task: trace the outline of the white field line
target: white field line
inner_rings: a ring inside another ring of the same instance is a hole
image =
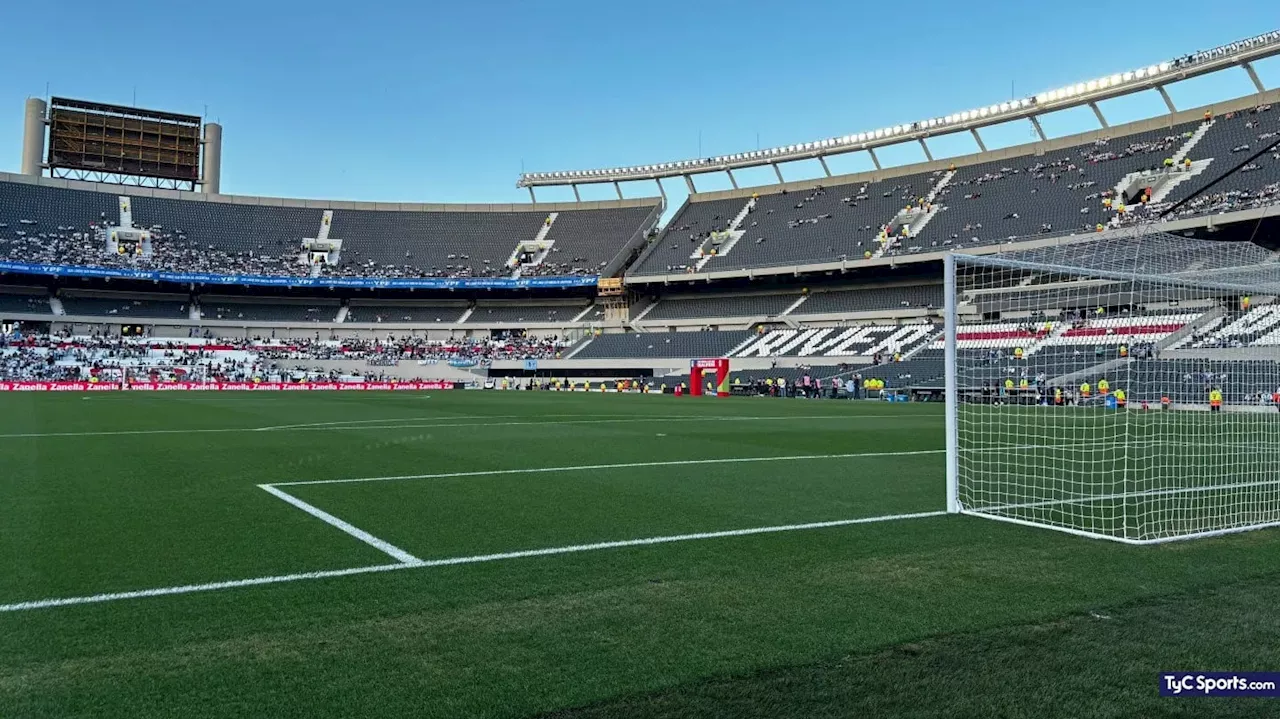
[[[783,416],[683,416],[673,417],[651,416],[635,416],[624,418],[539,421],[441,423],[422,424],[420,420],[411,420],[406,424],[318,426],[278,428],[250,427],[89,431],[0,434],[0,439],[119,436],[139,436],[181,434],[210,434],[260,432],[266,430],[284,432],[363,430],[378,429],[416,429],[470,427],[540,426],[557,425],[615,423],[734,421],[839,420],[844,421],[857,421],[867,419],[915,419],[934,415],[893,414],[889,415],[805,415]]]
[[[333,515],[326,512],[271,485],[257,485],[263,490],[316,518],[381,551],[402,563],[413,565],[420,564],[422,560],[395,546],[368,533]]]
[[[427,474],[276,482],[269,485],[273,487],[394,481],[400,480],[437,479],[507,475],[552,473],[633,468],[744,463],[886,457],[943,454],[945,449],[903,451],[749,457],[700,459],[564,466],[552,467],[488,470]]]
[[[807,530],[942,516],[946,511],[927,512],[887,515],[841,520],[662,536],[479,555],[464,556],[357,568],[303,573],[218,582],[64,598],[38,600],[0,605],[0,613],[13,612],[107,602],[132,599],[222,590],[226,589],[408,569],[452,566],[515,559],[567,554],[610,549]]]

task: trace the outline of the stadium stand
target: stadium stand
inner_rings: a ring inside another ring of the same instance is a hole
[[[630,272],[637,274],[663,274],[691,270],[696,260],[690,257],[712,233],[725,231],[736,216],[747,205],[748,199],[730,199],[699,202],[688,201],[668,222],[665,231],[651,242]]]
[[[467,303],[439,304],[361,304],[353,302],[349,307],[345,322],[350,323],[414,323],[457,322],[467,309]]]
[[[910,246],[932,248],[950,246],[956,249],[1005,242],[1044,234],[1085,233],[1093,231],[1098,224],[1108,224],[1112,214],[1101,204],[1127,174],[1143,170],[1156,170],[1194,135],[1198,123],[1184,123],[1165,129],[1101,140],[1039,156],[1025,156],[958,168],[955,176],[935,199],[941,208]]]
[[[1213,119],[1204,136],[1190,152],[1188,159],[1207,162],[1206,169],[1174,187],[1162,202],[1151,208],[1156,211],[1198,193],[1222,173],[1239,163],[1254,152],[1275,141],[1280,131],[1280,114],[1268,104],[1239,112],[1230,112]],[[1210,193],[1197,197],[1176,213],[1181,217],[1208,212],[1213,213],[1246,208],[1275,202],[1280,194],[1280,151],[1274,151],[1261,157],[1216,184]]]
[[[0,259],[18,262],[116,267],[183,272],[306,277],[313,269],[300,260],[302,239],[316,237],[322,226],[324,208],[169,199],[131,194],[121,186],[116,194],[0,180]],[[335,209],[329,237],[343,240],[339,266],[323,268],[325,274],[362,277],[501,277],[513,274],[507,265],[520,243],[535,240],[549,215],[547,211],[474,212]],[[624,253],[629,241],[647,231],[657,219],[661,205],[656,201],[633,207],[561,211],[545,238],[552,243],[547,267],[535,274],[594,274]],[[152,254],[148,257],[122,257],[107,254],[95,231],[120,221],[120,196],[130,196],[133,225],[153,233]]]
[[[273,302],[246,300],[242,298],[233,298],[202,296],[199,302],[202,318],[231,321],[303,322],[305,323],[334,322],[340,305],[334,300],[313,300],[290,302]]]
[[[723,357],[756,334],[748,331],[700,332],[609,333],[587,338],[579,347],[573,349],[567,357],[574,359],[600,359],[683,358],[706,358]]]
[[[697,318],[741,317],[770,317],[779,315],[799,299],[800,294],[752,294],[748,295],[678,297],[663,298],[641,317],[645,322],[654,321]]]
[[[182,297],[167,297],[160,295],[142,297],[122,295],[81,295],[63,292],[59,297],[67,315],[164,319],[189,319],[189,299]]]
[[[51,314],[52,310],[47,295],[44,290],[36,288],[6,288],[0,291],[0,317],[5,313],[45,314]]]
[[[869,312],[885,310],[920,309],[937,309],[943,306],[943,293],[941,284],[889,286],[813,292],[790,314],[800,315]]]
[[[478,304],[465,321],[472,324],[487,323],[507,323],[511,324],[530,323],[567,323],[572,321],[588,307],[584,303],[569,304],[563,303],[545,304],[522,303],[518,304]]]
[[[805,357],[880,357],[887,359],[897,355],[905,356],[928,343],[938,335],[939,329],[930,323],[913,323],[900,325],[866,325],[846,328],[840,327],[789,330],[775,330],[765,333],[733,352],[729,357],[780,357],[784,356]]]

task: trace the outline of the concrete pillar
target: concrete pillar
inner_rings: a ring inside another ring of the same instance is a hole
[[[1266,89],[1257,74],[1251,62],[1246,62],[1241,64],[1245,70],[1259,93],[1265,92]]]
[[[20,169],[22,175],[37,176],[42,175],[42,168],[45,146],[45,123],[47,108],[46,102],[39,98],[28,98],[25,105],[24,128],[24,134]]]
[[[970,131],[976,142],[982,152],[986,152],[987,150],[986,146],[976,128],[970,128]]]
[[[918,141],[928,161],[933,161],[934,159],[928,146],[923,137],[920,137]]]
[[[220,180],[222,137],[222,127],[216,123],[205,123],[204,128],[204,152],[202,170],[203,177],[202,188],[205,193],[212,194],[220,194]]]
[[[1032,115],[1028,117],[1041,141],[1047,141],[1047,137],[1036,116]]]
[[[1109,128],[1109,124],[1095,101],[1092,101],[1088,103],[1090,107],[1103,128]]]

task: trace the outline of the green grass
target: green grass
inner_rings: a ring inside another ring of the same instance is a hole
[[[1280,585],[1280,532],[1268,531],[1156,547],[1132,547],[966,517],[937,517],[557,554],[0,614],[0,717],[462,716],[518,717],[558,711],[573,716],[1091,716],[1260,714],[1262,705],[1232,700],[1159,700],[1156,673],[1169,668],[1280,669],[1272,607]],[[849,454],[869,456],[617,468],[288,486],[289,493],[427,561],[609,541],[942,510],[944,504],[941,406],[764,399],[700,400],[645,396],[441,392],[420,394],[4,395],[0,405],[0,604],[386,564],[387,555],[257,488],[264,483],[692,460]],[[254,428],[299,424],[314,427],[263,431]]]

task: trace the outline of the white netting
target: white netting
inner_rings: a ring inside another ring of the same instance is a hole
[[[1136,231],[1124,237],[1074,243],[991,257],[955,257],[955,458],[958,472],[955,493],[961,511],[1132,542],[1152,542],[1280,524],[1280,353],[1280,266],[1276,254],[1253,244],[1206,241]],[[927,351],[942,357],[945,339]]]

